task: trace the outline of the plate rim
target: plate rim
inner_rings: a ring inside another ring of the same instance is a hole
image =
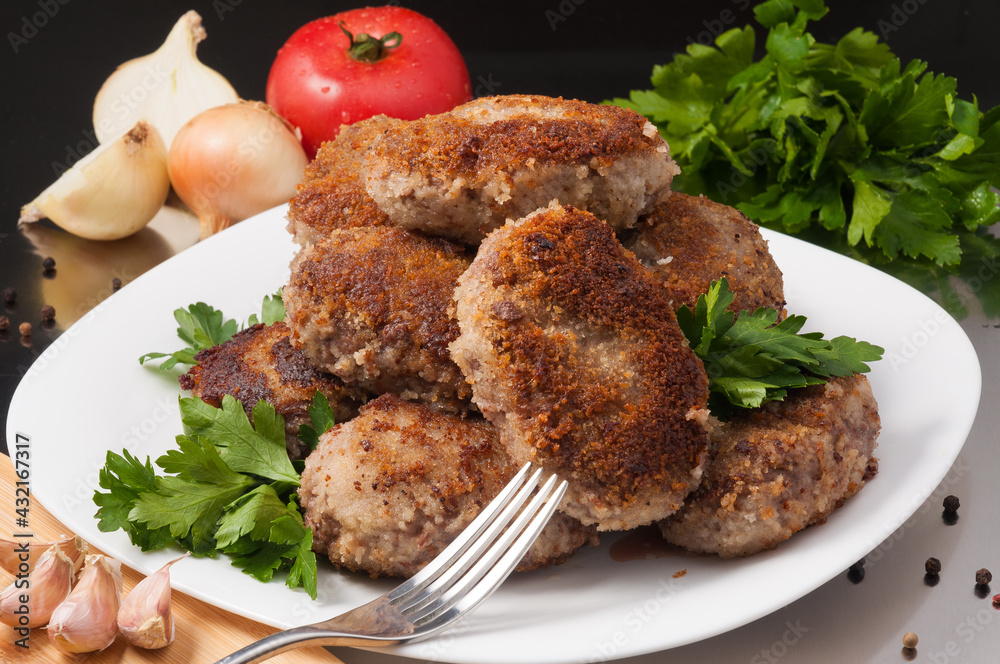
[[[935,317],[942,316],[956,325],[951,332],[957,332],[964,345],[960,350],[963,358],[972,362],[973,374],[964,378],[972,382],[964,385],[975,394],[974,405],[970,405],[971,415],[965,413],[957,430],[951,435],[962,440],[949,448],[949,452],[939,465],[940,475],[930,482],[922,498],[914,501],[913,508],[909,513],[896,515],[896,527],[905,522],[920,506],[945,476],[960,452],[972,428],[982,394],[982,374],[979,360],[971,341],[957,322],[935,302],[915,289],[889,275],[849,258],[793,237],[762,228],[761,233],[770,245],[779,247],[779,252],[791,250],[818,251],[820,255],[834,263],[845,261],[844,265],[850,264],[875,281],[883,280],[905,289],[918,298]],[[176,255],[137,278],[129,286],[134,290],[123,289],[121,293],[134,292],[144,284],[153,283],[179,266],[215,250],[217,244],[230,250],[247,235],[254,236],[261,234],[258,229],[280,215],[283,221],[286,206],[278,206],[208,239]],[[645,641],[615,655],[615,658],[639,655],[681,646],[717,635],[753,621],[776,610],[778,606],[762,607],[757,613],[747,614],[746,619],[733,624],[719,625],[717,629],[709,629],[690,638],[671,641],[668,645],[658,646]],[[12,440],[20,422],[15,407],[21,405],[30,389],[28,378],[38,362],[58,361],[58,357],[46,359],[47,348],[35,361],[19,383],[11,400],[6,424],[8,440]],[[62,333],[72,338],[85,332],[85,328],[107,308],[115,309],[114,303],[109,301],[101,304]],[[837,569],[828,569],[824,575],[801,592],[781,595],[784,605],[813,591],[838,574]],[[45,505],[53,515],[69,527],[67,520],[75,520],[72,513],[68,514],[57,505]],[[216,598],[187,587],[174,586],[178,589],[220,607]],[[273,622],[261,619],[259,615],[231,605],[221,604],[222,608],[276,626]],[[857,560],[881,542],[858,542],[852,549],[857,551]],[[158,566],[155,555],[139,554],[149,563],[136,567],[148,574]],[[394,654],[419,657],[417,646],[405,646],[388,650]],[[555,656],[536,661],[554,663],[584,661],[578,657],[562,658]],[[501,659],[484,658],[475,660],[485,663],[502,662],[505,652],[492,653]],[[446,655],[441,661],[471,661],[462,653],[463,659],[451,659]],[[175,302],[169,304],[170,310],[185,304]],[[94,542],[100,548],[106,548],[102,542]],[[129,557],[131,566],[135,559],[134,555]],[[117,451],[113,445],[106,450]]]

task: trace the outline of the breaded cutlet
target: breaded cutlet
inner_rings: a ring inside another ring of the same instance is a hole
[[[699,296],[707,292],[712,282],[725,277],[734,296],[732,308],[735,313],[745,310],[753,311],[760,307],[776,309],[783,316],[785,305],[782,274],[772,257],[758,227],[738,210],[702,197],[673,192],[668,200],[659,204],[642,217],[634,229],[622,235],[623,244],[664,281],[676,309],[685,305],[693,310]]]
[[[518,470],[499,444],[494,427],[478,416],[461,417],[434,411],[422,404],[404,401],[388,393],[366,404],[356,419],[336,427],[322,436],[316,451],[307,458],[299,492],[305,521],[314,533],[313,548],[339,566],[377,576],[411,576],[441,552],[505,486]],[[520,563],[519,571],[562,562],[582,545],[597,543],[596,531],[563,514],[556,513]]]
[[[226,342],[195,354],[198,364],[179,377],[181,387],[212,406],[221,406],[223,396],[231,395],[238,400],[251,420],[253,407],[261,399],[270,404],[284,417],[287,450],[291,459],[303,459],[310,452],[298,437],[299,425],[310,423],[308,409],[317,390],[329,399],[337,422],[345,421],[356,415],[358,407],[369,397],[364,391],[348,387],[337,377],[320,371],[309,364],[303,354],[292,347],[289,341],[290,332],[285,323],[279,322],[271,325],[257,324],[239,332]]]
[[[535,95],[510,95],[475,99],[448,112],[389,127],[365,154],[363,172],[367,192],[387,215],[403,227],[445,237],[474,246],[508,219],[517,219],[555,200],[589,211],[618,230],[634,225],[636,218],[668,194],[672,178],[679,170],[669,155],[669,148],[650,121],[630,109]]]
[[[769,402],[759,409],[737,410],[731,419],[715,427],[710,441],[710,458],[700,487],[689,497],[681,510],[659,524],[665,538],[670,542],[697,552],[715,553],[727,559],[771,549],[809,525],[823,522],[837,507],[860,490],[877,471],[877,461],[873,455],[880,427],[878,408],[867,377],[857,374],[832,380],[825,384],[790,390],[784,401]]]
[[[363,390],[377,394],[390,392],[411,400],[419,400],[443,411],[458,412],[468,409],[471,390],[449,355],[448,346],[458,335],[458,324],[448,316],[455,284],[470,262],[462,247],[438,238],[427,238],[391,225],[334,230],[328,237],[301,251],[292,263],[290,280],[282,292],[294,343],[314,365]]]
[[[561,509],[587,524],[597,524],[599,531],[628,529],[662,519],[679,508],[687,494],[697,486],[705,458],[708,386],[704,366],[688,346],[662,284],[619,243],[611,228],[588,212],[554,204],[495,231],[486,239],[455,292],[456,314],[462,334],[451,347],[452,356],[472,383],[474,403],[498,429],[503,444],[516,463],[531,462],[569,481],[570,487]]]

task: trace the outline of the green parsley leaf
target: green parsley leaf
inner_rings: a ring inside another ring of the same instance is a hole
[[[140,364],[156,359],[169,358],[157,366],[158,370],[166,372],[179,364],[194,366],[198,361],[194,358],[198,352],[218,345],[230,339],[239,331],[240,327],[234,319],[224,319],[222,312],[207,304],[198,302],[185,309],[176,309],[173,316],[178,323],[177,333],[179,338],[189,345],[185,348],[171,353],[151,352],[139,357]],[[263,299],[260,316],[252,313],[246,326],[252,326],[262,322],[267,326],[283,320],[286,314],[282,299],[282,289],[268,296]]]
[[[191,537],[191,551],[197,554],[208,554],[215,549],[214,534],[225,507],[241,496],[255,484],[255,480],[232,470],[222,459],[214,446],[208,441],[196,442],[186,437],[179,437],[178,444],[183,454],[194,459],[181,475],[157,478],[155,490],[140,494],[128,516],[130,520],[144,523],[151,528],[168,528],[173,538]]]
[[[262,322],[266,325],[270,325],[284,320],[286,316],[286,312],[282,298],[282,289],[279,289],[276,293],[266,296],[262,303],[260,318],[255,314],[251,315],[246,326],[252,326]]]
[[[232,546],[240,537],[247,536],[253,541],[268,542],[273,522],[280,517],[288,515],[288,509],[271,485],[261,485],[230,504],[220,522],[216,537],[219,548]],[[289,542],[283,541],[277,543],[288,544]]]
[[[310,529],[304,528],[303,533],[294,551],[294,560],[289,570],[285,585],[291,588],[301,586],[315,600],[317,593],[317,567],[315,554],[312,550],[313,534]]]
[[[286,453],[283,417],[277,413],[272,405],[262,400],[253,407],[253,424],[251,424],[241,403],[230,395],[224,395],[220,408],[214,407],[197,398],[179,398],[181,417],[187,436],[208,438],[219,450],[227,465],[237,472],[251,474],[276,481],[298,484],[299,478]]]
[[[708,292],[699,297],[693,310],[684,305],[677,312],[678,322],[692,349],[704,364],[709,381],[710,407],[715,415],[724,419],[734,407],[755,408],[769,401],[784,399],[788,389],[824,383],[827,379],[871,370],[867,363],[880,359],[884,352],[882,348],[844,336],[825,341],[821,333],[801,333],[807,318],[803,316],[790,316],[778,322],[778,311],[764,308],[735,314],[730,308],[734,300],[726,278],[713,282]]]
[[[301,425],[298,432],[300,440],[308,446],[310,450],[315,450],[318,444],[320,436],[335,425],[335,419],[333,410],[326,396],[321,391],[316,391],[310,405],[307,410],[311,423]]]
[[[171,539],[167,528],[151,528],[144,524],[129,520],[129,513],[141,493],[156,490],[156,476],[148,457],[144,464],[124,449],[121,456],[110,451],[106,455],[106,464],[99,472],[99,486],[109,491],[105,492],[95,491],[93,500],[100,507],[95,515],[98,519],[98,528],[103,532],[112,532],[119,529],[125,531],[134,545],[138,546],[144,551],[162,548]]]
[[[239,330],[235,319],[224,320],[222,312],[207,304],[200,302],[191,305],[186,309],[178,309],[174,311],[174,317],[178,323],[177,333],[181,340],[188,344],[186,348],[168,354],[155,352],[146,354],[139,358],[140,364],[153,359],[170,358],[159,365],[158,370],[168,371],[178,364],[195,365],[195,353],[227,341]]]

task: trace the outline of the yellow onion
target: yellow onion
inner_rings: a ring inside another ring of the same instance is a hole
[[[237,222],[287,201],[294,195],[308,161],[296,131],[264,103],[242,101],[207,110],[192,118],[175,136],[168,155],[168,169],[172,185],[180,198],[199,217],[202,239]]]

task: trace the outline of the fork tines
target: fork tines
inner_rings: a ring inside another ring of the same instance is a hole
[[[558,506],[568,485],[552,475],[531,499],[542,473],[540,469],[530,474],[530,464],[526,464],[500,493],[455,540],[424,569],[389,594],[388,600],[424,634],[448,626],[456,617],[470,611],[491,595],[525,555]]]

